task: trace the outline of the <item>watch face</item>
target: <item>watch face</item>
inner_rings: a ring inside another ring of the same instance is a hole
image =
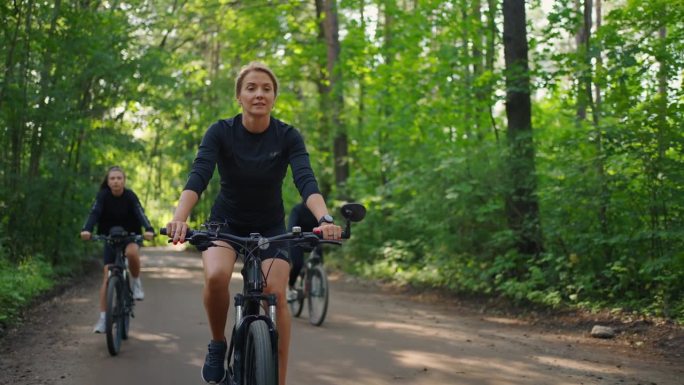
[[[327,214],[326,214],[319,220],[319,224],[321,224],[325,222],[328,223],[333,223],[334,221],[333,217],[331,215]]]

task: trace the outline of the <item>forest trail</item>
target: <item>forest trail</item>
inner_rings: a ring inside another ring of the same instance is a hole
[[[304,318],[294,319],[288,380],[289,384],[303,385],[326,384],[334,385],[435,384],[491,385],[516,384],[643,384],[674,385],[683,383],[684,369],[682,357],[666,357],[648,350],[629,347],[616,340],[595,340],[583,333],[544,329],[515,318],[489,315],[460,307],[455,303],[416,300],[336,275],[331,280],[331,300],[328,317],[322,327],[312,327]],[[202,279],[201,261],[197,254],[170,248],[143,248],[145,300],[137,304],[129,340],[125,341],[119,356],[109,357],[103,335],[91,334],[96,316],[96,293],[99,277],[93,274],[57,296],[38,305],[28,313],[26,322],[0,339],[0,384],[92,385],[161,383],[166,384],[203,384],[199,375],[209,336],[201,299]],[[241,288],[241,276],[236,272],[231,284],[232,294]]]

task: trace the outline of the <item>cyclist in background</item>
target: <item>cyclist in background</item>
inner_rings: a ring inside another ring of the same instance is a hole
[[[282,186],[288,166],[292,169],[293,180],[303,200],[320,221],[320,229],[325,239],[340,239],[342,229],[334,224],[318,187],[301,134],[293,127],[271,116],[278,91],[278,82],[272,70],[262,63],[252,62],[241,69],[235,82],[235,96],[243,112],[233,117],[217,121],[205,132],[185,187],[181,194],[173,219],[167,225],[167,233],[175,243],[184,241],[188,227],[186,221],[217,167],[220,177],[220,192],[213,204],[209,221],[223,224],[221,232],[243,237],[255,232],[267,237],[285,233],[285,213],[282,197]],[[215,242],[219,247],[213,247],[202,252],[205,279],[204,300],[211,336],[201,374],[205,383],[221,383],[226,378],[225,359],[227,348],[225,330],[230,303],[229,284],[237,257],[234,249],[225,242]],[[261,251],[262,267],[267,280],[263,293],[277,295],[276,316],[277,320],[279,384],[285,385],[290,337],[290,310],[285,296],[290,269],[289,257],[286,252],[274,246]]]
[[[294,226],[300,226],[302,232],[311,232],[314,228],[318,227],[318,222],[314,216],[302,201],[294,206],[291,211],[288,218],[288,231],[291,231]],[[302,269],[304,262],[304,254],[305,250],[300,245],[290,246],[290,257],[292,265],[289,277],[287,297],[288,301],[297,299],[297,292],[294,288],[295,283]],[[315,247],[322,258],[323,252],[321,245]]]
[[[144,212],[137,195],[131,190],[125,187],[125,175],[122,169],[117,166],[109,167],[80,235],[83,240],[91,239],[93,228],[97,224],[97,234],[108,235],[111,228],[115,226],[120,226],[130,233],[141,234],[141,227],[145,228],[144,238],[150,240],[154,235],[154,230]],[[140,277],[140,263],[139,252],[140,244],[133,242],[126,245],[125,252],[131,273],[133,286],[133,297],[137,300],[144,300],[144,293]],[[104,250],[104,274],[99,296],[100,315],[93,331],[97,333],[104,333],[105,329],[106,294],[106,285],[108,274],[108,266],[115,262],[115,251],[109,244],[105,243]]]

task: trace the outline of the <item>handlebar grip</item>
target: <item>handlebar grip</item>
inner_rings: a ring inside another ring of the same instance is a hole
[[[348,232],[346,231],[348,230],[343,230],[341,234],[341,239],[349,239],[350,237]],[[319,239],[324,239],[321,231],[319,230],[315,231],[313,233],[318,236]]]
[[[162,229],[161,227],[159,231],[160,235],[169,235],[167,234],[167,230],[164,226]],[[186,232],[186,238],[192,236],[194,233],[194,231],[188,228]]]

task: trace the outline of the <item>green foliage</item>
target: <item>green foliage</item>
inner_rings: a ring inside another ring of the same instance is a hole
[[[5,324],[14,320],[22,308],[31,303],[34,297],[52,287],[54,274],[51,265],[40,256],[33,258],[28,258],[16,265],[8,260],[5,256],[0,255],[0,310],[0,323]]]
[[[435,0],[415,2],[338,0],[340,56],[341,127],[330,127],[321,89],[328,58],[313,2],[211,2],[195,0],[85,3],[16,1],[1,3],[0,88],[0,148],[0,245],[4,269],[28,263],[36,277],[48,274],[48,266],[74,266],[85,256],[85,247],[77,236],[107,167],[117,163],[126,170],[128,186],[137,192],[155,228],[166,223],[171,217],[205,129],[215,121],[238,113],[232,83],[241,66],[252,60],[263,60],[275,70],[281,84],[274,115],[296,126],[304,135],[316,175],[332,199],[342,188],[369,209],[367,219],[358,225],[339,263],[356,273],[464,292],[503,295],[517,301],[561,305],[618,307],[684,320],[684,102],[681,75],[684,68],[684,8],[681,1],[653,0],[605,4],[601,28],[594,27],[587,45],[577,48],[574,38],[584,18],[573,2],[556,2],[546,11],[539,2],[528,3],[531,75],[534,89],[533,122],[536,180],[529,182],[539,202],[544,251],[536,256],[515,253],[515,232],[509,228],[505,203],[509,165],[504,106],[505,93],[500,8],[488,9],[488,2]],[[335,186],[332,142],[335,132],[347,132],[351,175],[344,186]],[[219,187],[216,175],[191,216],[192,227],[205,221]],[[288,177],[284,185],[286,208],[300,200]],[[0,294],[17,300],[14,287],[4,286]],[[588,81],[592,87],[592,101],[581,89]]]

